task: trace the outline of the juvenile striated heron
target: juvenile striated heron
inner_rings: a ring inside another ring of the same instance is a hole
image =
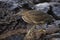
[[[21,14],[19,12],[18,15],[20,15],[22,14],[22,19],[26,22],[30,24],[33,24],[34,25],[28,32],[26,36],[27,36],[33,31],[36,26],[36,25],[40,25],[41,24],[42,25],[46,23],[51,22],[53,19],[54,18],[50,15],[41,11],[33,10],[28,10],[30,11],[25,11],[21,12]],[[39,31],[43,32],[41,31],[45,32],[45,30],[39,30]]]

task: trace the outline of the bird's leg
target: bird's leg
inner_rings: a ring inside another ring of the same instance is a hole
[[[35,29],[36,25],[33,25],[33,26],[28,32],[26,36],[28,35]]]
[[[47,32],[43,29],[40,29],[36,30],[34,29],[38,26],[37,25],[33,25],[33,26],[28,32],[26,35],[27,36],[23,39],[26,40],[35,40],[37,38],[41,37],[41,34],[45,34]],[[36,35],[36,33],[37,33],[37,34]]]
[[[37,25],[33,25],[33,26],[28,32],[26,35],[27,36],[23,39],[26,40],[31,40],[29,39],[33,40],[32,39],[34,40],[34,30],[36,26]]]
[[[43,34],[46,33],[45,27],[41,25],[44,25],[44,24],[39,25],[41,26],[41,28],[37,27],[39,28],[38,31],[39,32]],[[46,27],[48,25],[46,24],[45,24]]]

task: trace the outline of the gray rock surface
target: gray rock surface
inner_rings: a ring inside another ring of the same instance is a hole
[[[50,6],[49,8],[50,4],[46,2],[45,3],[41,3],[37,4],[33,7],[35,10],[41,10],[46,13],[47,13],[50,8]]]
[[[60,38],[53,38],[50,40],[60,40]]]
[[[52,10],[55,15],[60,19],[60,5],[58,4],[56,4],[51,7],[53,7]]]

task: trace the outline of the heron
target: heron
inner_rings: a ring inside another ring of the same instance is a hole
[[[21,15],[22,15],[22,19],[26,22],[30,24],[33,24],[32,28],[29,30],[26,36],[28,36],[32,31],[33,33],[33,31],[37,24],[38,25],[42,25],[49,22],[53,21],[54,18],[50,15],[46,13],[42,12],[44,11],[31,10],[24,10],[26,11],[18,12],[17,15]],[[44,30],[38,30],[41,32],[47,32]],[[21,13],[22,14],[20,14],[20,13]]]

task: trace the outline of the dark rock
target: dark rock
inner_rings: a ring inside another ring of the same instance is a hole
[[[0,30],[0,34],[1,34],[7,30],[9,31],[10,30],[14,30],[20,28],[26,28],[26,25],[24,21],[22,20],[21,16],[16,16],[15,14],[17,13],[14,11],[8,10],[4,8],[0,8],[0,27],[1,25]],[[25,25],[25,26],[21,26],[24,25]]]
[[[18,7],[22,8],[31,9],[31,7],[35,4],[41,3],[44,2],[48,2],[50,0],[0,0],[2,2],[4,2],[11,5],[12,6],[8,7],[9,10],[13,10]]]
[[[25,35],[15,35],[11,36],[7,38],[4,39],[6,40],[23,40],[24,36]]]
[[[50,0],[33,0],[34,5],[35,4],[47,2],[50,2]]]
[[[60,38],[53,38],[50,40],[60,40]]]
[[[53,22],[56,24],[60,29],[60,20],[57,20]]]
[[[9,10],[13,10],[19,7],[17,3],[10,2],[6,1],[8,2],[4,1],[0,1],[0,6],[1,4],[0,8],[3,7],[1,8],[5,8]]]
[[[60,33],[56,33],[48,35],[47,35],[43,38],[47,40],[48,38],[50,40],[54,38],[60,38]]]
[[[4,2],[0,1],[0,8],[5,8],[8,9],[6,8],[13,6],[9,4]]]
[[[58,4],[56,4],[52,6],[52,10],[53,12],[56,16],[56,18],[60,19],[60,5]]]
[[[60,8],[59,4],[60,6],[60,3],[54,2],[53,2],[48,3],[50,4],[50,8],[47,13],[51,15],[56,19],[60,19],[59,14],[60,16],[59,12],[60,12],[58,8]]]
[[[60,0],[51,0],[51,2],[60,2]]]

